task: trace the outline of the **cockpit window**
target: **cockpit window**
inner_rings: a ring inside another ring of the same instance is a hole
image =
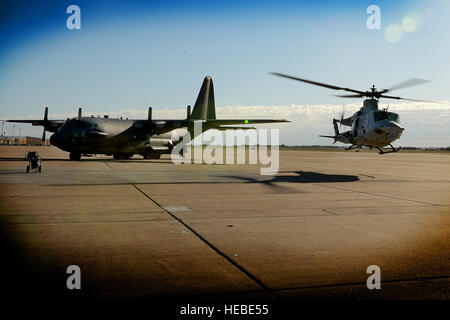
[[[90,122],[86,121],[81,121],[77,119],[69,119],[71,120],[67,120],[62,127],[63,127],[66,129],[73,130],[73,128],[80,129],[85,129],[95,131],[99,131],[99,128],[97,123]]]
[[[68,120],[66,124],[68,127],[81,128],[85,128],[93,126],[91,124],[87,124],[86,122],[74,119],[73,119],[69,121]]]
[[[388,120],[398,122],[400,122],[400,119],[398,114],[390,112],[382,111],[376,111],[374,112],[374,116],[375,122],[377,122],[383,120]]]

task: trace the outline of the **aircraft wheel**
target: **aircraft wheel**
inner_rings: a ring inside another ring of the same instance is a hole
[[[147,148],[143,154],[144,159],[153,159],[154,157],[154,153],[152,148]]]
[[[38,167],[38,172],[41,173],[41,166]]]
[[[30,168],[29,164],[26,168],[26,172],[29,173],[30,169]]]
[[[71,152],[69,156],[69,159],[73,161],[79,161],[81,158],[81,153],[73,152]]]
[[[153,159],[160,159],[161,155],[161,153],[155,152],[153,154]]]

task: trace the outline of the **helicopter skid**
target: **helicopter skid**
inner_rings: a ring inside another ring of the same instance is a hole
[[[378,153],[381,154],[392,153],[397,152],[401,150],[401,147],[395,148],[391,145],[389,146],[393,149],[388,151],[383,151],[382,148],[378,148],[380,152]]]
[[[356,148],[360,148],[361,147],[354,145],[352,145],[350,146],[346,148],[345,147],[345,151],[348,151]]]

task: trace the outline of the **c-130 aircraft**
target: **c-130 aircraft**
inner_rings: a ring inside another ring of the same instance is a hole
[[[290,122],[286,120],[268,119],[216,119],[213,81],[208,75],[204,80],[192,112],[188,104],[186,119],[178,120],[152,120],[152,107],[148,111],[148,118],[144,120],[112,119],[107,116],[101,117],[83,117],[79,108],[78,117],[65,120],[48,120],[48,110],[46,106],[43,120],[7,120],[8,122],[25,123],[30,123],[34,126],[44,126],[42,139],[45,140],[46,131],[55,132],[50,138],[50,144],[70,153],[69,160],[80,160],[82,155],[101,154],[112,155],[116,159],[129,159],[135,154],[140,154],[146,159],[156,159],[165,153],[170,153],[177,142],[172,138],[177,135],[180,139],[188,130],[194,140],[194,122],[202,121],[202,132],[212,129],[224,130],[229,129],[253,129],[246,127],[234,127],[229,125],[259,124],[264,123]]]

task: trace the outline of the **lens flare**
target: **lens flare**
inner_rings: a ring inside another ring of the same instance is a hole
[[[385,30],[385,36],[386,40],[393,43],[397,42],[401,39],[403,32],[402,28],[400,25],[396,24],[390,24]]]

